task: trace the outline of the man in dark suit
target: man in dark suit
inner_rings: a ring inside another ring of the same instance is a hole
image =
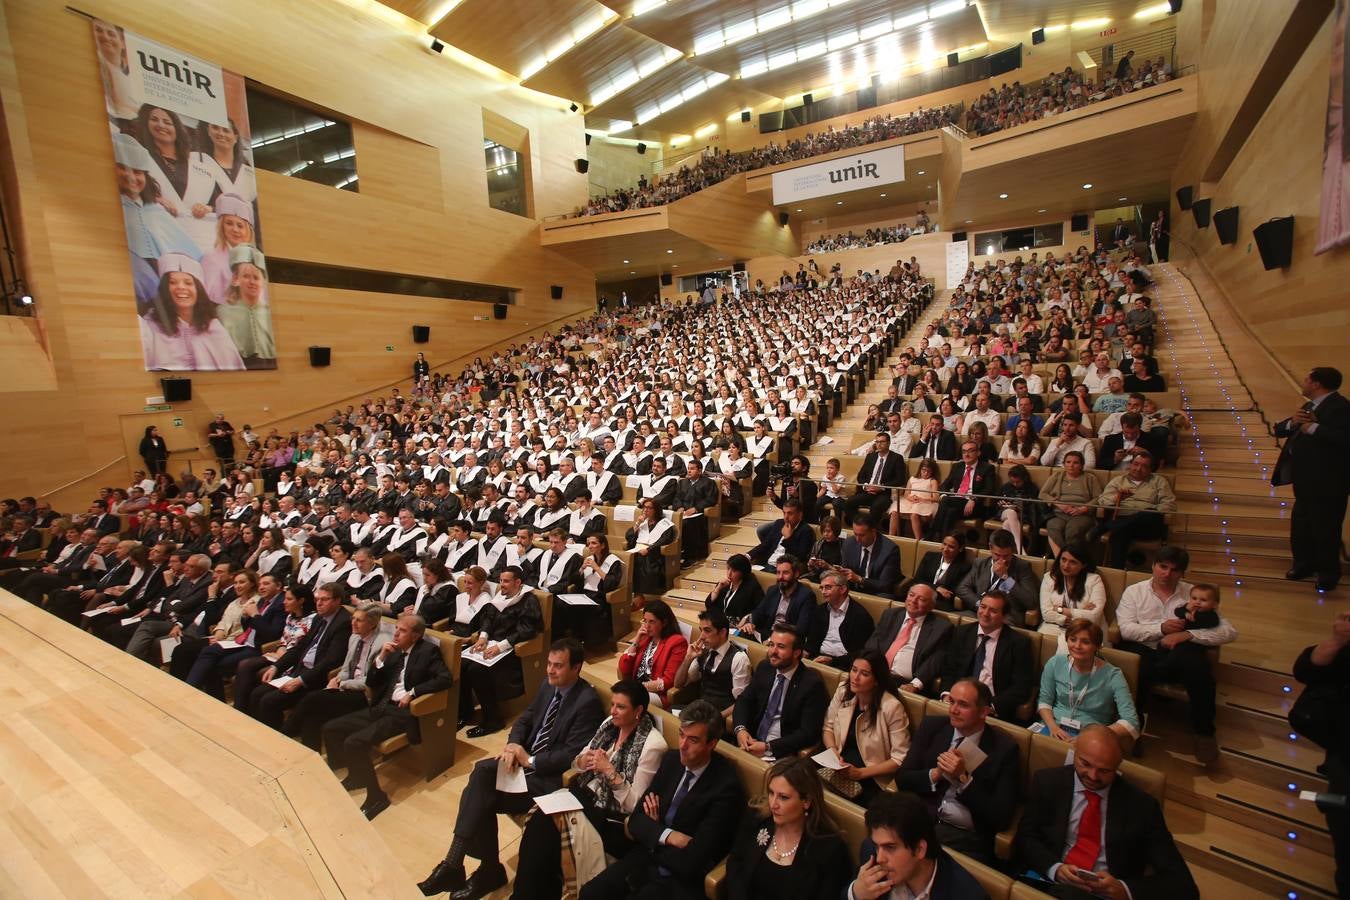
[[[994,851],[994,837],[1010,825],[1017,805],[1021,769],[1017,745],[1010,737],[985,722],[992,711],[993,696],[987,685],[970,677],[951,685],[949,717],[928,716],[922,721],[897,776],[897,789],[916,793],[927,803],[937,819],[936,831],[943,845],[969,855],[986,864],[997,867]],[[985,756],[972,770],[961,747],[971,738]]]
[[[805,646],[804,634],[796,627],[785,623],[776,623],[766,642],[767,658],[756,667],[746,689],[737,699],[733,716],[734,739],[740,748],[756,756],[782,759],[820,743],[828,700],[823,681],[818,673],[802,663]]]
[[[204,554],[191,554],[182,550],[174,552],[170,565],[171,571],[181,570],[173,585],[159,598],[148,606],[124,648],[128,653],[150,663],[160,640],[169,635],[174,629],[193,622],[206,606],[212,576],[209,557]]]
[[[314,593],[316,610],[309,631],[272,664],[263,657],[245,661],[238,667],[233,687],[235,707],[276,730],[281,730],[285,711],[297,705],[306,693],[323,689],[329,680],[329,673],[344,661],[351,630],[351,616],[343,607],[345,592],[339,581],[319,587]],[[292,591],[308,591],[298,585]]]
[[[981,521],[987,516],[991,501],[986,498],[997,493],[997,478],[994,466],[981,460],[979,444],[968,440],[961,444],[961,461],[954,464],[940,488],[943,494],[937,510],[929,524],[926,538],[935,541],[964,519],[971,518]]]
[[[370,756],[373,746],[400,732],[406,733],[414,744],[419,740],[418,723],[410,708],[415,698],[450,688],[453,680],[438,645],[424,637],[427,624],[418,615],[400,617],[396,625],[393,639],[385,644],[366,680],[372,697],[369,708],[342,716],[327,723],[322,732],[330,769],[348,768],[348,774],[342,785],[349,790],[366,789],[366,798],[361,811],[371,820],[390,805],[389,798],[380,787]]]
[[[530,810],[535,798],[562,788],[562,776],[578,752],[589,742],[605,715],[595,689],[580,677],[583,661],[583,646],[571,639],[560,639],[551,644],[547,660],[546,681],[528,708],[513,723],[507,743],[499,756],[477,762],[459,802],[451,845],[446,856],[419,885],[425,895],[451,890],[454,900],[476,900],[507,884],[506,872],[498,857],[497,814],[519,814]],[[526,792],[509,794],[495,789],[499,764],[512,771],[525,770]],[[481,860],[478,870],[466,881],[464,863],[466,855]]]
[[[681,559],[686,562],[701,560],[708,556],[709,529],[705,510],[710,507],[718,506],[720,502],[719,490],[715,482],[703,474],[702,461],[692,457],[686,465],[686,475],[677,482],[674,495],[674,508],[684,510],[681,533]]]
[[[0,567],[10,562],[19,554],[41,549],[42,543],[42,533],[34,527],[32,518],[25,515],[13,516],[11,531],[0,537]]]
[[[1121,430],[1105,437],[1096,456],[1096,467],[1101,470],[1125,471],[1135,456],[1145,453],[1150,455],[1155,467],[1164,459],[1165,441],[1157,433],[1142,431],[1142,416],[1136,412],[1125,412],[1120,417]]]
[[[889,509],[892,499],[892,489],[903,488],[907,477],[907,469],[902,454],[890,451],[890,436],[882,431],[874,439],[873,450],[867,454],[857,476],[858,487],[855,492],[844,504],[844,518],[850,522],[863,509],[869,510],[876,521],[881,521]]]
[[[903,574],[897,546],[878,531],[872,516],[865,512],[860,512],[853,520],[852,528],[853,534],[843,541],[839,570],[847,577],[850,586],[862,592],[893,599]]]
[[[1090,897],[1125,898],[1163,897],[1190,900],[1201,896],[1192,876],[1169,831],[1161,807],[1153,797],[1126,781],[1118,772],[1122,757],[1119,741],[1108,727],[1092,724],[1081,732],[1075,744],[1073,765],[1046,769],[1034,773],[1029,797],[1015,838],[1015,858],[1019,869],[1029,869],[1055,882],[1048,892],[1065,900],[1086,900]]]
[[[755,640],[765,640],[776,622],[787,621],[804,634],[809,627],[811,612],[816,605],[816,598],[812,589],[800,581],[803,571],[802,562],[795,557],[785,556],[776,565],[777,582],[770,586],[754,610],[737,625],[742,636]]]
[[[151,607],[157,604],[182,571],[181,562],[176,572],[171,564],[172,544],[161,540],[148,549],[146,570],[135,585],[128,587],[104,614],[94,619],[91,630],[101,638],[119,648],[125,648]],[[124,620],[135,620],[124,625]]]
[[[759,544],[746,554],[752,562],[770,571],[774,570],[779,556],[788,555],[800,560],[808,559],[814,546],[814,535],[810,527],[805,524],[804,506],[794,497],[783,502],[783,517],[764,524],[755,529]]]
[[[1002,591],[992,590],[982,596],[977,612],[978,622],[957,628],[947,650],[945,670],[942,680],[944,686],[954,684],[962,678],[973,677],[987,685],[993,694],[995,715],[1002,720],[1023,724],[1030,722],[1030,710],[1021,709],[1031,701],[1036,686],[1037,658],[1028,637],[1005,625],[1008,597]]]
[[[909,373],[908,364],[901,362],[894,369],[895,375],[892,379],[891,385],[896,388],[897,394],[902,397],[911,395],[919,381],[917,376]]]
[[[910,458],[928,458],[936,460],[954,460],[958,458],[957,442],[953,432],[944,429],[942,415],[933,415],[920,438],[912,444],[909,454]]]
[[[919,798],[910,793],[881,791],[869,805],[864,819],[870,836],[862,842],[859,854],[861,865],[857,876],[845,893],[845,900],[876,900],[896,896],[893,892],[903,886],[909,892],[906,896],[931,900],[987,900],[988,894],[973,877],[943,851],[932,816]]]
[[[745,792],[733,763],[714,751],[724,728],[720,712],[705,700],[695,700],[680,712],[679,749],[667,751],[645,796],[628,819],[628,829],[637,846],[581,888],[580,900],[701,900],[704,896],[704,878],[727,853],[745,805]]]
[[[120,541],[113,535],[104,535],[87,561],[75,586],[56,592],[48,592],[45,609],[73,625],[81,624],[81,613],[119,595],[136,572],[137,565],[132,556],[133,549],[141,546],[132,541]],[[142,551],[135,549],[141,564],[146,558]]]
[[[906,401],[903,397],[899,396],[900,392],[894,383],[887,390],[887,398],[878,405],[878,409],[882,416],[888,417],[892,414],[898,414]]]
[[[932,615],[935,593],[930,585],[915,582],[909,588],[903,606],[893,606],[884,612],[864,650],[884,653],[899,688],[913,692],[932,694],[937,689],[944,662],[947,644],[953,632],[952,625],[944,615]]]
[[[1316,574],[1318,591],[1329,591],[1339,584],[1341,535],[1350,489],[1350,472],[1343,463],[1350,448],[1350,402],[1338,392],[1342,382],[1342,372],[1330,367],[1315,367],[1304,380],[1303,393],[1309,401],[1290,417],[1277,423],[1274,430],[1277,437],[1286,438],[1272,478],[1273,485],[1293,484],[1295,498],[1290,531],[1293,564],[1285,576],[1291,580],[1301,580]]]
[[[1009,619],[1013,625],[1026,626],[1026,612],[1039,609],[1039,583],[1029,563],[1016,555],[1016,546],[1014,536],[1004,528],[991,533],[989,541],[990,555],[977,560],[958,587],[957,596],[962,604],[961,615],[973,615],[981,597],[989,590],[996,589],[1005,593],[1010,599]]]
[[[904,588],[906,592],[911,584],[927,584],[935,589],[937,607],[947,611],[955,610],[954,599],[958,587],[970,569],[971,564],[965,552],[966,544],[962,529],[957,529],[942,537],[942,550],[926,552],[914,574]]]
[[[820,583],[825,602],[813,607],[806,637],[806,656],[817,662],[845,671],[849,670],[856,654],[860,652],[876,626],[870,614],[862,605],[850,598],[847,576],[836,571],[827,571],[822,575]]]

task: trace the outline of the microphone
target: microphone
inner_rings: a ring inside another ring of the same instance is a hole
[[[1349,805],[1347,795],[1341,794],[1320,793],[1306,790],[1299,793],[1299,799],[1313,801],[1321,812],[1326,813],[1332,810],[1346,810]]]

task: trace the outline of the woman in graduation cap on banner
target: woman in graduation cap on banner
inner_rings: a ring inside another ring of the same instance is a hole
[[[214,205],[217,220],[215,246],[201,257],[205,285],[210,299],[218,304],[226,302],[233,277],[231,266],[230,251],[242,245],[255,245],[254,206],[244,198],[232,193],[224,193],[217,198]]]
[[[217,317],[217,307],[208,297],[204,286],[202,265],[189,255],[170,251],[158,260],[160,283],[150,312],[139,319],[146,370],[197,371],[239,370],[246,368],[231,338]]]
[[[179,252],[196,258],[199,252],[194,242],[178,225],[174,218],[158,201],[160,195],[158,183],[148,175],[152,164],[148,151],[129,135],[116,133],[113,138],[116,173],[137,300],[138,315],[150,310],[159,287],[159,278],[155,261],[167,252]]]
[[[267,271],[265,256],[253,246],[239,244],[229,252],[233,277],[226,301],[218,307],[218,315],[249,369],[271,369],[276,367],[276,353],[269,307],[266,301]]]

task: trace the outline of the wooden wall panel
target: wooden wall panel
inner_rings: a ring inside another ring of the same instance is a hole
[[[1345,335],[1350,332],[1350,303],[1346,301],[1345,285],[1350,275],[1350,249],[1343,248],[1320,255],[1313,255],[1320,202],[1329,59],[1333,23],[1329,20],[1311,43],[1222,179],[1197,195],[1211,198],[1213,209],[1239,206],[1239,235],[1236,245],[1220,245],[1214,228],[1197,229],[1192,215],[1172,205],[1172,257],[1187,268],[1199,265],[1203,269],[1196,281],[1206,302],[1212,302],[1204,288],[1212,284],[1221,294],[1212,301],[1228,303],[1297,384],[1312,364],[1343,366]],[[1252,228],[1271,217],[1295,216],[1293,262],[1287,270],[1264,271],[1251,234]],[[1199,263],[1190,254],[1193,247]]]
[[[202,0],[148,4],[139,0],[94,0],[82,9],[209,60],[287,95],[354,120],[362,193],[355,194],[262,172],[258,180],[269,255],[508,286],[520,291],[506,321],[475,322],[473,316],[491,315],[490,305],[273,285],[280,368],[275,372],[193,374],[194,400],[187,408],[201,420],[220,409],[237,424],[311,421],[309,410],[383,390],[409,373],[411,323],[431,324],[434,340],[424,348],[433,364],[449,363],[502,339],[518,339],[544,325],[593,309],[593,275],[539,245],[537,222],[488,208],[481,140],[483,108],[527,128],[535,206],[540,215],[574,208],[586,198],[585,180],[571,166],[584,149],[580,117],[564,115],[554,100],[514,89],[506,80],[428,53],[416,35],[352,5],[318,0],[240,0],[225,7]],[[125,482],[126,466],[105,467],[124,452],[118,416],[140,412],[146,397],[159,394],[158,374],[143,372],[122,226],[111,176],[112,160],[89,21],[53,3],[6,0],[0,6],[0,104],[14,175],[7,202],[50,349],[57,389],[6,394],[7,440],[0,444],[0,495],[46,492],[101,469],[102,475],[60,497],[65,505],[85,498],[91,484]],[[310,370],[305,349],[312,344],[333,346],[332,368]],[[564,284],[567,300],[551,301],[549,284]]]

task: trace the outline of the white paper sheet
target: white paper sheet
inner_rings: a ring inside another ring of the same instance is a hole
[[[80,614],[86,618],[91,618],[103,615],[109,611],[110,607],[103,607],[84,611]]]
[[[487,667],[495,666],[505,658],[512,655],[512,651],[508,650],[504,652],[500,652],[489,658],[482,654],[467,649],[462,651],[462,659],[466,659]]]
[[[833,749],[827,748],[810,758],[824,768],[834,770],[842,770],[845,766]]]
[[[636,507],[631,505],[619,505],[614,508],[614,521],[619,522],[630,522],[635,521],[636,515]]]
[[[131,616],[120,620],[121,626],[129,626],[138,624],[141,622],[141,618],[137,616]]]
[[[506,763],[499,759],[495,786],[497,790],[505,793],[520,794],[528,793],[524,770],[518,766],[513,769],[509,769]]]
[[[178,646],[181,642],[181,638],[164,638],[159,641],[161,657],[164,662],[169,662]]]
[[[559,790],[536,798],[535,802],[540,811],[546,814],[552,814],[583,809],[582,805],[571,791],[566,789]]]
[[[273,688],[281,689],[291,682],[301,680],[292,676],[280,675],[275,677],[269,682]]]
[[[571,606],[589,606],[594,607],[599,605],[585,594],[573,593],[565,593],[556,595],[559,600]]]
[[[985,760],[987,756],[979,747],[976,739],[972,736],[966,738],[956,747],[956,751],[964,759],[966,772],[971,775]]]

